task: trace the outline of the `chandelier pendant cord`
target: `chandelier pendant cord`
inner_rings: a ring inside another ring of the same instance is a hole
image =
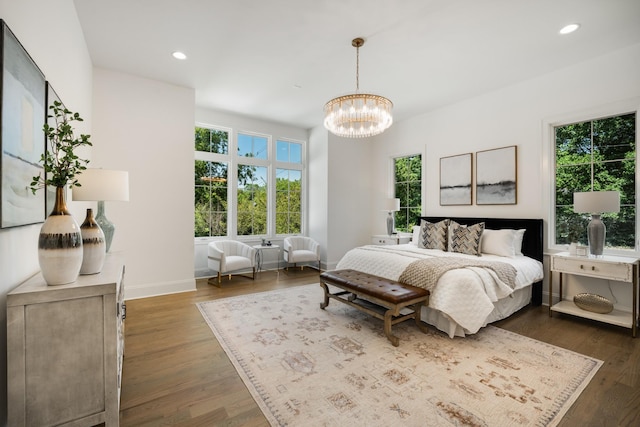
[[[359,93],[359,51],[360,45],[358,44],[356,44],[356,94]]]

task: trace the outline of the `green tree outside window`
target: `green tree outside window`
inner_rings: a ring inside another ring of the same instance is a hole
[[[591,215],[573,212],[573,193],[588,191],[620,191],[620,213],[604,213],[602,217],[607,227],[606,247],[618,249],[635,249],[636,199],[636,114],[621,115],[555,127],[555,154],[556,158],[555,177],[555,244],[579,243],[587,245],[586,229]]]

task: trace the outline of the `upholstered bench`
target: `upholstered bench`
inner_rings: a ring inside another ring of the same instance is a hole
[[[394,346],[399,346],[399,338],[391,334],[391,326],[406,320],[413,318],[422,332],[428,332],[425,326],[421,321],[421,307],[428,304],[429,294],[428,290],[412,286],[354,270],[347,269],[322,272],[320,276],[320,284],[324,291],[324,300],[320,305],[321,309],[325,309],[329,304],[330,298],[343,302],[384,321],[384,333]],[[332,285],[343,290],[331,294],[327,285]],[[403,309],[406,314],[400,314]]]

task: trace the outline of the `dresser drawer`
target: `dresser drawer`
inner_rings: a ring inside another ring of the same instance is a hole
[[[626,282],[633,282],[633,264],[625,263],[608,262],[589,259],[581,259],[558,257],[553,256],[551,269],[554,271],[585,276],[601,278]]]

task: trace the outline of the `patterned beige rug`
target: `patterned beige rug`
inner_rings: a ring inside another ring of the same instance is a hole
[[[319,308],[323,293],[319,285],[315,284],[200,303],[198,307],[270,423],[279,426],[555,426],[602,365],[601,361],[491,326],[472,336],[452,339],[433,329],[426,335],[409,321],[394,326],[393,331],[400,339],[400,347],[393,347],[383,334],[381,321],[333,300],[325,311]]]

